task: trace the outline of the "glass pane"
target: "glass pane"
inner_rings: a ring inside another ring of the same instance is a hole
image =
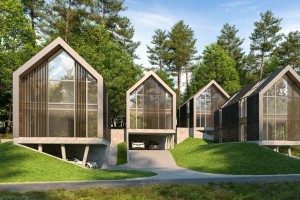
[[[136,95],[130,95],[130,108],[136,108]]]
[[[49,81],[48,89],[49,91],[49,102],[69,103],[74,103],[74,81]]]
[[[173,118],[172,117],[172,113],[166,113],[166,129],[172,129],[173,127],[172,126],[172,122]]]
[[[137,95],[137,108],[143,108],[144,107],[143,104],[143,96],[141,95]]]
[[[282,114],[280,115],[284,114],[287,115],[287,98],[285,97],[276,97],[276,114]]]
[[[275,114],[275,97],[268,97],[268,114]]]
[[[97,137],[97,123],[98,125],[97,118],[97,112],[93,111],[89,111],[88,114],[88,137]]]
[[[49,136],[52,137],[74,137],[74,111],[54,110],[49,110]]]
[[[63,80],[74,80],[74,73],[75,69],[74,65],[75,61],[65,52],[63,51],[58,55],[55,58],[49,62],[49,80],[58,80],[56,81]]]
[[[88,75],[88,102],[90,104],[97,104],[97,97],[98,93],[97,88],[97,83],[96,79],[89,74]]]
[[[196,127],[201,127],[200,124],[200,114],[196,114]]]
[[[135,129],[136,127],[136,113],[135,109],[130,109],[130,128],[131,128]]]

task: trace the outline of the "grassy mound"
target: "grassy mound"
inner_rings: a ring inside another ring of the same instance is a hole
[[[125,142],[121,142],[123,143],[119,143],[117,147],[117,165],[122,165],[127,163],[127,143]]]
[[[200,139],[189,138],[176,146],[171,152],[177,164],[180,166],[194,170],[208,173],[225,174],[250,175],[279,174],[300,174],[300,160],[294,159],[281,154],[279,154],[271,150],[253,143],[232,143],[210,144]]]
[[[15,145],[11,143],[4,143],[0,145],[0,150],[1,154],[0,159],[0,183],[9,182],[26,182],[69,181],[92,180],[105,180],[122,179],[142,177],[152,176],[157,174],[152,172],[142,171],[120,171],[98,170],[93,170],[85,169],[75,165],[50,157]]]

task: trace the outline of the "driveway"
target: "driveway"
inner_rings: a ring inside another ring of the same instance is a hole
[[[143,170],[152,171],[158,174],[157,176],[145,178],[150,180],[165,179],[185,179],[204,178],[213,177],[211,176],[217,177],[221,175],[203,173],[184,168],[177,166],[177,165],[170,151],[166,150],[128,150],[128,163],[124,165],[108,167],[107,169],[114,170]]]
[[[177,166],[170,152],[161,150],[159,151],[129,151],[129,163],[124,165],[109,167],[106,169],[115,170],[146,170],[155,172],[159,175],[151,177],[139,178],[120,180],[110,180],[67,182],[30,183],[14,183],[0,184],[0,191],[5,190],[22,192],[31,191],[43,191],[55,189],[73,189],[95,187],[104,187],[108,188],[119,187],[124,187],[141,186],[157,184],[194,184],[199,185],[211,183],[221,183],[232,182],[236,183],[247,182],[261,182],[300,181],[300,175],[295,174],[279,175],[227,175],[203,173],[183,168]]]

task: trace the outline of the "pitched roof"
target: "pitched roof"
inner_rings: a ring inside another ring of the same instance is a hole
[[[223,94],[228,98],[230,97],[224,89],[223,91],[223,88],[214,80],[211,81],[206,85],[200,89],[197,93],[189,98],[186,102],[182,104],[179,108],[185,104],[192,99],[199,96],[202,93],[208,88],[212,85],[215,85],[220,92],[222,92],[222,94]]]
[[[140,86],[143,82],[147,80],[150,76],[153,76],[165,89],[175,97],[176,95],[176,94],[161,78],[152,70],[147,73],[146,73],[144,77],[142,78],[136,83],[128,90],[127,91],[127,95],[130,95],[130,93]]]
[[[247,97],[254,95],[260,92],[269,86],[272,86],[277,79],[288,72],[292,75],[295,79],[300,80],[299,77],[295,71],[289,66],[285,67],[284,67],[272,73],[264,79],[260,81],[253,83],[245,87],[238,92],[229,99],[222,107],[222,108],[237,102],[241,99]],[[298,80],[298,84],[300,85],[300,83]]]
[[[54,54],[61,49],[62,49],[66,52],[75,60],[89,72],[97,79],[103,79],[101,75],[92,67],[74,50],[65,42],[62,38],[58,37],[39,52],[19,68],[12,74],[15,76],[24,76],[31,72],[32,70],[44,62]]]

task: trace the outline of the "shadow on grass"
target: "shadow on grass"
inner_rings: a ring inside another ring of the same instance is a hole
[[[274,174],[300,174],[300,161],[274,152],[273,151],[252,143],[233,143],[211,144],[195,144],[194,142],[188,141],[187,142],[177,146],[174,150],[171,151],[178,165],[187,168],[202,172],[221,174],[253,175]]]

